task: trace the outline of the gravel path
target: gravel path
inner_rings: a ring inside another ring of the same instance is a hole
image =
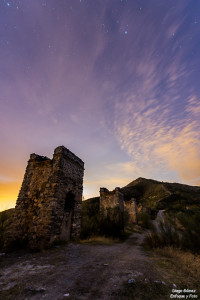
[[[20,257],[15,255],[7,256],[0,260],[0,299],[4,300],[7,299],[20,300],[24,299],[37,300],[44,299],[51,300],[74,299],[107,299],[114,299],[113,292],[118,290],[123,283],[133,278],[136,280],[165,280],[165,274],[155,266],[153,262],[142,249],[141,245],[144,235],[134,233],[126,242],[109,245],[75,244],[72,243],[40,253],[30,254],[25,254]]]

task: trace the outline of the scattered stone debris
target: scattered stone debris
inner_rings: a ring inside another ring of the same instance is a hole
[[[132,278],[133,279],[129,279],[128,282],[129,284],[134,283],[136,283],[136,280]]]
[[[157,280],[155,281],[154,282],[154,283],[158,284],[162,284],[165,285],[167,284],[163,281],[159,281]]]
[[[45,299],[49,300],[68,299],[112,299],[111,295],[119,295],[119,290],[123,290],[128,285],[129,289],[134,293],[134,289],[142,289],[146,287],[147,292],[143,292],[148,300],[148,289],[160,287],[162,291],[172,290],[173,280],[166,280],[167,286],[163,285],[161,280],[168,278],[168,274],[158,267],[154,265],[154,261],[150,260],[144,251],[137,244],[132,247],[126,242],[113,244],[112,247],[105,245],[98,245],[70,243],[64,245],[57,249],[51,249],[40,252],[29,253],[23,254],[19,260],[17,253],[6,255],[6,259],[0,258],[0,298],[4,300],[7,299],[26,300],[35,299],[40,300]],[[13,293],[18,293],[17,297],[13,297]],[[138,233],[134,233],[133,236],[138,236]],[[156,284],[154,280],[161,282]]]
[[[47,290],[45,288],[41,287],[35,287],[37,288],[33,287],[28,287],[27,290],[32,292],[35,293],[43,293]]]
[[[37,288],[34,290],[37,292],[45,292],[47,290],[45,288],[41,287]]]

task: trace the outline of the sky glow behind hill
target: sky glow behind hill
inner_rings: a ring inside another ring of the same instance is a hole
[[[58,0],[16,0],[8,1],[0,0],[0,190],[0,210],[14,206],[23,177],[29,155],[34,152],[52,158],[54,148],[60,145],[66,146],[85,162],[84,193],[85,198],[98,195],[100,187],[104,186],[110,189],[123,186],[140,176],[165,181],[173,181],[195,185],[200,185],[200,2],[195,0]]]

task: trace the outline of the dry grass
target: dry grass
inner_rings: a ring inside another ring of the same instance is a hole
[[[175,248],[179,248],[185,251],[189,251],[193,253],[200,253],[200,212],[196,211],[194,214],[189,213],[185,213],[179,212],[175,215],[165,215],[164,219],[159,222],[158,226],[152,225],[149,232],[144,241],[144,246],[151,248],[159,248],[163,247],[172,246]]]
[[[108,245],[112,245],[116,243],[119,243],[120,241],[120,239],[114,239],[106,237],[100,236],[95,236],[97,237],[93,237],[86,239],[80,241],[81,244],[97,244]]]
[[[129,224],[125,227],[125,231],[131,234],[134,233],[143,233],[144,229],[139,225],[135,224]]]
[[[154,282],[150,282],[146,283],[146,282],[139,281],[134,284],[124,283],[124,285],[118,290],[112,293],[112,298],[110,299],[117,300],[166,300],[170,299],[169,296],[171,291],[171,287],[166,286],[162,284],[157,284]]]
[[[196,255],[189,252],[182,251],[182,250],[171,247],[160,248],[154,249],[154,258],[159,265],[167,269],[169,273],[169,275],[177,286],[181,288],[185,288],[196,289],[200,286],[200,255]]]

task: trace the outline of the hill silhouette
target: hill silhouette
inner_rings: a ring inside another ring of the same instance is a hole
[[[140,204],[145,207],[149,207],[151,210],[159,211],[157,210],[165,210],[169,212],[176,211],[188,211],[192,212],[197,210],[200,211],[200,186],[192,186],[184,184],[176,183],[162,182],[150,179],[140,177],[121,188],[124,196],[124,200],[127,201],[134,197],[139,205]],[[87,200],[83,202],[83,206],[88,206],[93,204],[99,202],[100,197],[94,197]]]

